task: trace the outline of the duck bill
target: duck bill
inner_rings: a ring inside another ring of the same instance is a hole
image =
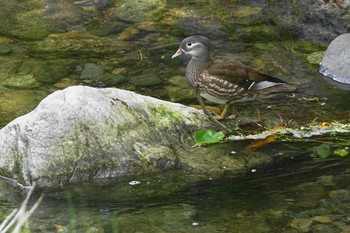
[[[182,55],[186,52],[181,48],[180,47],[174,55],[172,55],[172,59],[174,59],[174,58]]]

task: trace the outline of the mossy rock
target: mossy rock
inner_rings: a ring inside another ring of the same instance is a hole
[[[123,20],[136,22],[134,21],[157,21],[161,19],[166,11],[166,1],[164,0],[150,0],[146,1],[132,0],[125,0],[123,1],[119,1],[119,4],[117,5],[116,14],[117,17]]]
[[[16,89],[34,89],[39,87],[42,86],[42,83],[37,81],[33,76],[34,75],[17,75],[10,78],[3,82],[3,85],[6,87]]]
[[[32,75],[34,79],[35,79],[40,82],[51,84],[56,82],[67,75],[68,75],[69,71],[70,61],[65,59],[49,60],[45,61],[41,59],[29,59],[22,64],[18,70],[19,74],[28,75]]]
[[[6,55],[10,53],[11,52],[11,48],[8,46],[0,44],[0,55]]]
[[[36,1],[32,0],[19,3],[16,1],[1,1],[0,4],[1,11],[0,12],[0,20],[1,18],[0,30],[3,35],[7,35],[11,37],[19,37],[17,38],[36,40],[44,38],[53,32],[54,28],[54,22],[45,19],[45,7],[41,1]]]

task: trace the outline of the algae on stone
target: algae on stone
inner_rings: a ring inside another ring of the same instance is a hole
[[[42,86],[42,83],[37,81],[34,77],[34,76],[29,74],[27,75],[23,75],[19,74],[12,77],[3,82],[3,86],[15,89],[34,89],[39,87]]]
[[[157,21],[161,19],[166,10],[166,0],[150,0],[146,1],[132,0],[121,0],[117,2],[116,12],[116,16],[123,20],[130,21]]]
[[[0,25],[0,30],[4,36],[5,35],[25,39],[29,39],[33,40],[42,39],[52,33],[54,29],[54,23],[45,18],[45,9],[42,5],[44,1],[25,1],[20,4],[16,1],[1,1],[0,4],[1,11],[0,12],[0,17],[2,21]]]

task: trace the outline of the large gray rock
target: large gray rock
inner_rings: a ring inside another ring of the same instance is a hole
[[[321,63],[320,70],[319,70],[323,75],[332,79],[335,81],[346,84],[350,84],[350,33],[346,33],[339,36],[331,42],[326,51]]]
[[[188,132],[211,126],[205,115],[198,110],[181,105],[144,96],[128,91],[110,88],[101,89],[79,86],[75,86],[54,93],[45,98],[32,112],[16,119],[0,130],[0,174],[17,179],[20,183],[29,184],[35,180],[40,187],[59,187],[71,182],[92,181],[123,176],[133,177],[171,169],[182,169],[193,172],[192,174],[206,174],[212,176],[218,175],[229,170],[240,172],[248,166],[265,162],[271,158],[267,156],[250,156],[244,155],[233,158],[227,155],[234,148],[223,145],[201,148],[193,148],[189,145],[193,142]]]

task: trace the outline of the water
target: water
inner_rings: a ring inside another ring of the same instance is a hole
[[[347,122],[349,118],[349,104],[350,92],[337,89],[327,83],[317,72],[318,65],[307,62],[307,55],[325,50],[333,31],[316,28],[304,36],[301,28],[290,24],[285,28],[274,21],[278,14],[278,8],[283,12],[297,7],[277,7],[275,2],[263,1],[201,1],[169,1],[162,21],[146,20],[140,23],[125,22],[114,17],[114,5],[106,1],[99,1],[97,8],[90,1],[78,1],[74,3],[67,1],[47,1],[47,14],[44,18],[59,24],[55,30],[46,32],[46,22],[38,34],[25,30],[28,26],[19,27],[28,19],[26,14],[16,18],[16,24],[11,26],[13,12],[25,12],[25,7],[16,11],[16,3],[0,1],[9,14],[2,25],[10,24],[8,30],[1,28],[5,36],[0,38],[0,42],[11,48],[11,54],[1,55],[0,96],[0,127],[4,126],[13,119],[30,111],[48,94],[71,85],[110,86],[132,90],[139,93],[186,104],[197,104],[196,99],[177,76],[182,74],[186,62],[170,59],[182,39],[190,34],[199,33],[209,36],[215,47],[214,55],[233,58],[297,85],[300,91],[295,99],[241,105],[239,109],[242,116],[250,116],[260,109],[267,120],[280,114],[287,120],[292,119],[296,125],[336,121]],[[258,167],[248,171],[242,179],[228,175],[212,181],[209,177],[200,182],[192,182],[191,175],[173,171],[147,178],[137,178],[141,183],[133,186],[129,185],[130,179],[120,179],[108,185],[84,184],[61,191],[47,193],[44,200],[31,218],[29,225],[30,232],[236,232],[350,232],[350,213],[349,158],[334,157],[326,159],[315,159],[312,149],[322,142],[289,143],[285,148],[283,143],[270,145],[260,150],[272,153],[280,151],[288,154],[286,160],[277,161],[267,167]],[[0,222],[24,199],[25,195],[0,180]],[[95,64],[96,70],[102,69],[104,79],[98,80],[80,77],[89,62]],[[26,76],[31,83],[30,87],[16,86],[16,78]],[[150,80],[154,85],[137,83],[138,79],[146,76],[159,78]],[[40,19],[35,18],[33,25],[40,25]],[[316,41],[315,32],[323,33]],[[30,206],[34,203],[38,196],[33,196]],[[281,22],[290,18],[281,16]],[[109,81],[122,80],[119,84]],[[346,142],[348,135],[341,135]],[[332,142],[331,138],[323,138],[328,142]]]
[[[205,180],[191,185],[180,183],[175,179],[171,186],[177,186],[182,188],[163,194],[156,194],[161,189],[170,184],[157,179],[144,180],[138,185],[132,186],[128,184],[128,180],[122,180],[104,188],[88,185],[82,190],[71,189],[61,192],[47,194],[43,202],[30,220],[31,232],[209,232],[316,232],[320,228],[330,230],[326,232],[346,232],[349,228],[350,172],[349,168],[350,160],[337,158],[327,159],[315,159],[306,154],[300,154],[266,167],[257,167],[253,170],[247,171],[247,175],[242,178],[223,177],[216,180]],[[17,206],[22,195],[18,194],[12,197],[2,198],[1,207],[9,209]]]

